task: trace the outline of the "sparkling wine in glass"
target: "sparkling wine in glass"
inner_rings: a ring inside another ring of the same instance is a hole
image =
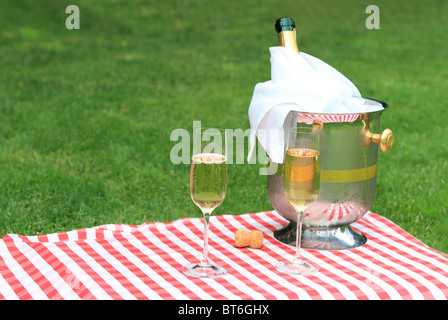
[[[318,197],[320,182],[320,172],[319,129],[306,127],[294,127],[289,132],[287,140],[283,178],[283,190],[286,198],[290,204],[294,207],[297,212],[297,220],[296,243],[295,254],[292,260],[285,262],[280,262],[276,264],[276,269],[281,272],[291,274],[310,274],[316,272],[318,268],[303,260],[301,256],[300,246],[301,238],[303,211]]]
[[[199,207],[203,214],[204,218],[204,238],[203,255],[201,261],[196,264],[190,264],[183,267],[184,274],[195,277],[204,278],[215,278],[226,274],[226,269],[218,265],[212,264],[209,260],[208,253],[209,220],[212,213],[223,201],[226,195],[228,175],[227,169],[226,134],[224,130],[213,128],[201,128],[194,132],[193,155],[191,160],[190,177],[190,192],[193,202]]]

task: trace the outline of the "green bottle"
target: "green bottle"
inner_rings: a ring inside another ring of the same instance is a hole
[[[275,27],[278,38],[279,46],[287,47],[299,53],[296,36],[296,29],[294,20],[288,17],[283,17],[276,20]]]

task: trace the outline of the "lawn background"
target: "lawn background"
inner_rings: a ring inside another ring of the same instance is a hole
[[[300,0],[154,1],[101,1],[1,0],[0,8],[0,236],[9,233],[32,235],[58,232],[110,223],[138,224],[154,221],[171,221],[184,216],[199,217],[200,213],[189,198],[188,165],[172,165],[169,151],[178,142],[169,140],[173,129],[184,128],[191,132],[193,120],[201,120],[202,126],[249,129],[247,112],[255,84],[270,79],[269,47],[278,45],[273,24],[280,16],[291,16],[297,23],[300,49],[329,63],[353,81],[363,95],[385,101],[390,105],[381,118],[381,129],[391,128],[397,140],[390,152],[379,154],[376,197],[371,210],[388,218],[433,248],[448,252],[447,178],[448,166],[447,128],[448,48],[448,2],[444,0],[419,1],[415,0],[343,0],[307,1]],[[227,198],[215,214],[240,214],[272,209],[266,194],[266,177],[258,174],[261,164],[243,164],[230,166],[230,181]],[[380,30],[368,30],[365,25],[366,7],[375,3],[380,9]],[[65,7],[75,3],[80,9],[80,30],[67,30]]]

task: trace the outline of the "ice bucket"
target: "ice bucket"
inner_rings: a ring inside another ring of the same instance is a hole
[[[382,104],[384,109],[379,111],[364,113],[342,114],[292,113],[287,121],[291,121],[291,125],[304,126],[317,126],[321,133],[321,165],[320,188],[318,197],[305,211],[303,215],[303,227],[301,244],[303,248],[323,250],[338,250],[359,247],[368,240],[363,234],[355,231],[350,225],[363,217],[369,210],[374,200],[376,185],[378,150],[387,151],[392,146],[394,139],[392,131],[388,129],[379,134],[381,114],[388,108],[386,103],[372,99],[368,99]],[[282,185],[282,164],[277,164],[277,171],[267,177],[267,190],[269,199],[274,209],[289,222],[285,227],[275,231],[274,236],[277,240],[295,246],[297,215],[293,207],[289,204],[284,195]]]

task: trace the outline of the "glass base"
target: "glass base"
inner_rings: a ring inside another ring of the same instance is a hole
[[[297,275],[305,275],[312,274],[318,271],[318,267],[315,267],[308,263],[300,259],[294,259],[288,262],[281,262],[277,263],[275,267],[279,271],[283,273]]]
[[[182,270],[184,274],[190,276],[200,278],[214,278],[222,276],[226,274],[227,273],[226,269],[218,265],[208,265],[194,264],[191,264],[184,266]]]

